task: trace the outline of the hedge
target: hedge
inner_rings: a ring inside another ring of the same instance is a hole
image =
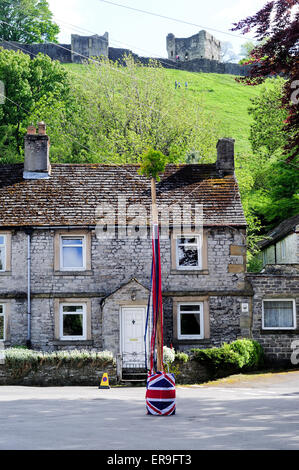
[[[230,343],[225,343],[220,347],[205,349],[192,349],[191,351],[194,359],[208,368],[211,373],[216,374],[221,371],[247,371],[259,369],[263,364],[264,353],[261,345],[256,341],[248,339],[239,339],[241,340],[236,340]]]
[[[66,350],[51,352],[45,352],[28,349],[25,347],[16,347],[12,348],[4,349],[5,361],[5,365],[19,373],[29,368],[32,369],[37,369],[38,366],[44,364],[51,364],[57,367],[67,364],[71,367],[73,366],[78,368],[86,365],[90,365],[94,367],[103,366],[104,364],[113,363],[114,361],[112,352],[106,351],[96,352],[85,350]]]

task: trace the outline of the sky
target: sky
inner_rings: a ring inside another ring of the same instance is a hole
[[[240,52],[241,45],[250,39],[250,34],[244,39],[239,32],[230,31],[234,23],[250,15],[254,14],[265,4],[266,0],[148,0],[110,0],[111,2],[130,7],[148,11],[180,20],[186,21],[195,25],[182,24],[176,21],[158,17],[134,11],[118,6],[106,3],[102,0],[48,0],[52,12],[55,20],[59,25],[61,30],[59,37],[59,42],[70,44],[71,33],[84,35],[97,34],[102,35],[107,31],[109,35],[109,46],[114,47],[120,47],[127,48],[140,55],[156,57],[167,57],[166,44],[166,37],[168,33],[172,33],[177,37],[190,37],[202,29],[206,29],[220,41],[230,42],[236,54]]]

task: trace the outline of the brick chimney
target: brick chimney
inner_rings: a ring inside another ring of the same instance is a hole
[[[24,170],[23,175],[24,179],[38,179],[49,178],[51,173],[51,169],[49,157],[50,141],[49,137],[46,133],[46,126],[44,122],[40,122],[37,129],[32,125],[28,127],[24,140],[25,144],[25,153]]]
[[[234,174],[234,144],[235,140],[230,138],[223,138],[218,140],[217,146],[217,158],[216,167],[223,175]]]

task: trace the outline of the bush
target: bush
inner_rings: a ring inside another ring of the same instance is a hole
[[[225,343],[220,347],[216,348],[202,349],[191,349],[194,359],[201,363],[209,368],[211,372],[215,373],[223,371],[245,371],[258,369],[263,364],[263,351],[261,346],[257,341],[246,339],[242,339],[240,340],[236,340],[229,344]]]
[[[185,363],[188,362],[189,358],[188,354],[187,354],[183,352],[177,352],[175,355],[175,360],[177,360],[177,361]]]
[[[20,347],[9,348],[5,350],[5,362],[6,366],[14,370],[16,375],[19,375],[28,370],[33,369],[37,369],[38,366],[44,364],[51,364],[59,367],[64,364],[67,364],[76,367],[82,367],[82,365],[101,366],[106,363],[113,362],[113,354],[108,351],[95,352],[86,350],[66,350],[51,352],[45,352],[28,349],[24,347]]]

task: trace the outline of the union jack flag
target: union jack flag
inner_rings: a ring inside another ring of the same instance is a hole
[[[174,374],[162,372],[159,372],[155,374],[149,374],[147,381],[146,398],[146,402],[147,414],[154,415],[174,415],[176,408],[176,392],[175,385]]]
[[[151,333],[150,350],[150,370],[148,375],[146,393],[146,404],[147,414],[152,415],[174,415],[176,408],[176,395],[174,374],[165,372],[163,364],[163,311],[162,298],[161,275],[160,243],[159,238],[159,231],[158,224],[154,223],[153,228],[152,251],[153,249],[152,263],[151,286],[151,291],[148,304],[145,334],[145,343],[146,345],[147,329],[151,324],[152,329]],[[160,345],[158,341],[157,347],[160,349],[160,354],[162,371],[157,371],[157,365],[156,340],[158,323],[160,328]],[[145,363],[147,368],[147,355],[145,346]]]

